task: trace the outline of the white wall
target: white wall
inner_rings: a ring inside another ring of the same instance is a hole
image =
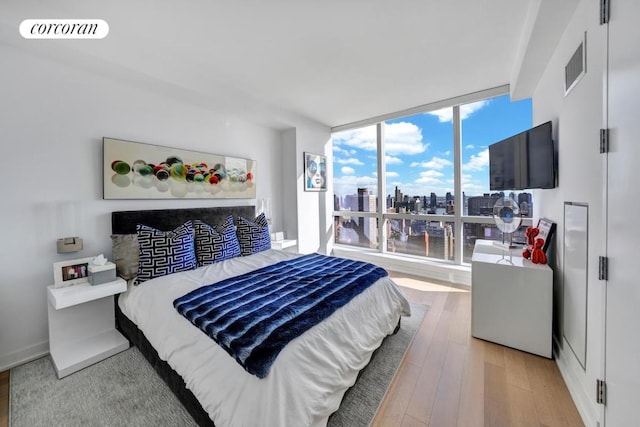
[[[310,126],[296,128],[294,133],[288,135],[289,139],[295,139],[296,158],[297,160],[295,173],[296,185],[296,194],[298,206],[297,217],[298,239],[298,250],[302,253],[318,252],[328,254],[330,253],[333,239],[333,224],[331,215],[333,204],[332,182],[327,181],[327,192],[308,192],[304,191],[305,178],[304,173],[304,152],[327,155],[328,164],[331,164],[331,135],[329,127],[308,125]],[[327,174],[329,180],[332,172],[328,169]]]
[[[93,256],[102,253],[111,257],[110,212],[116,210],[190,207],[253,204],[255,200],[156,200],[110,201],[102,200],[102,137],[106,136],[220,154],[257,159],[257,198],[268,197],[272,199],[273,229],[282,229],[284,201],[296,197],[283,184],[283,158],[281,132],[165,97],[60,63],[38,57],[6,45],[0,45],[2,87],[0,97],[0,133],[2,140],[3,176],[0,185],[1,202],[0,221],[3,226],[3,244],[0,256],[0,370],[48,352],[47,308],[45,287],[53,283],[52,264],[57,261]],[[54,242],[66,232],[57,217],[68,212],[76,216],[76,231],[84,239],[85,249],[75,254],[58,255]],[[286,204],[286,209],[297,209],[296,205]],[[317,214],[311,217],[310,222],[317,221]],[[70,203],[74,209],[65,209]],[[216,105],[218,111],[225,106]]]
[[[552,190],[537,190],[534,194],[535,200],[534,217],[548,217],[557,223],[554,254],[551,263],[554,268],[554,303],[556,315],[554,321],[555,340],[558,346],[556,355],[558,365],[585,423],[590,426],[602,419],[602,409],[595,404],[594,394],[596,378],[602,378],[604,341],[603,336],[603,306],[604,286],[598,279],[598,256],[605,254],[604,245],[605,240],[603,198],[604,179],[603,156],[598,153],[599,130],[603,125],[603,76],[605,52],[605,29],[598,24],[598,2],[583,0],[579,5],[552,57],[533,95],[533,120],[535,125],[553,119],[554,135],[559,151],[559,187]],[[563,306],[563,217],[565,201],[589,203],[588,266],[587,347],[586,370],[581,367],[562,335],[563,310],[572,308]],[[568,96],[564,96],[564,67],[582,40],[587,31],[587,73]]]

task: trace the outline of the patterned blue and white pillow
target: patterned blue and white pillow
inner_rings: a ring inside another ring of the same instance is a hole
[[[196,219],[193,223],[195,235],[195,244],[197,261],[198,267],[207,265],[227,259],[240,256],[241,252],[233,220],[233,216],[229,215],[223,223],[214,228],[202,221]]]
[[[196,263],[192,223],[189,221],[172,231],[164,232],[142,224],[137,224],[137,233],[139,248],[138,283],[169,274],[195,269]]]
[[[238,222],[236,231],[242,255],[245,256],[260,252],[271,248],[270,234],[267,220],[263,212],[252,221],[246,219],[242,217],[238,217]]]

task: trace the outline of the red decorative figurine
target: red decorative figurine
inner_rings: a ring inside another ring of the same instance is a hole
[[[544,238],[535,238],[539,233],[539,229],[535,227],[528,227],[525,233],[527,240],[527,245],[523,251],[522,254],[524,258],[529,259],[534,263],[539,264],[547,264],[547,258],[545,253],[543,249],[544,243]]]

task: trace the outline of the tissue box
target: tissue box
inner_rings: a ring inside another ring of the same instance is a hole
[[[282,232],[275,232],[271,234],[271,240],[277,241],[284,240],[284,233]]]
[[[89,280],[92,285],[97,285],[114,281],[116,278],[116,273],[115,264],[111,262],[108,262],[104,265],[92,265],[90,264],[88,268],[89,272]]]

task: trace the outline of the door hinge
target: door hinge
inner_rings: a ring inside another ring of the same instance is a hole
[[[608,269],[609,271],[608,262],[608,257],[600,256],[599,257],[599,265],[598,276],[599,280],[608,280]]]
[[[596,382],[597,382],[596,389],[596,402],[599,404],[606,405],[606,382],[603,380],[597,379]]]
[[[609,22],[609,12],[610,0],[600,0],[600,23],[601,25],[606,24]]]
[[[608,153],[609,151],[609,129],[600,129],[600,153]]]

